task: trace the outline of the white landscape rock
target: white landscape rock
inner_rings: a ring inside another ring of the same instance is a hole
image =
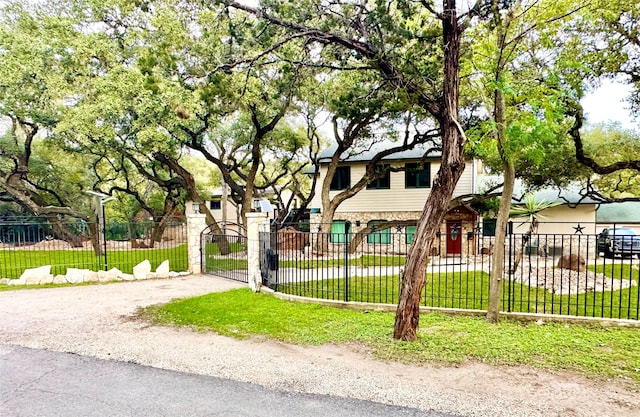
[[[66,281],[69,283],[75,284],[77,283],[81,283],[85,281],[85,276],[88,272],[92,272],[89,270],[85,269],[71,268],[67,268],[66,275]]]
[[[97,282],[99,281],[99,277],[98,272],[90,270],[86,270],[88,271],[83,275],[84,282]]]
[[[135,279],[134,275],[126,273],[121,273],[120,275],[119,273],[119,278],[125,281],[134,281]]]
[[[5,285],[9,285],[9,282],[12,281],[8,278],[1,278],[0,280],[0,284]]]
[[[169,260],[165,260],[157,267],[155,272],[158,278],[168,278],[169,276],[170,271]]]
[[[48,276],[44,277],[40,280],[39,284],[49,284],[53,283],[54,279],[54,276],[50,274]]]
[[[151,265],[149,261],[150,260],[145,260],[133,267],[133,277],[137,280],[139,280],[146,279],[148,275],[151,271]]]
[[[43,280],[47,280],[51,274],[51,265],[47,265],[36,268],[30,268],[25,270],[22,274],[19,280],[21,284],[13,284],[16,285],[35,285],[39,284]]]
[[[53,277],[52,283],[55,284],[62,284],[67,283],[66,279],[66,275],[55,275],[57,276]]]
[[[119,276],[123,274],[122,273],[119,269],[115,268],[112,268],[111,270],[105,271],[102,270],[97,273],[99,282],[106,282],[122,280],[123,279]]]

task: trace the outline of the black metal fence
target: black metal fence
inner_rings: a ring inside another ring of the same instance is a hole
[[[202,235],[203,264],[203,272],[212,274],[241,282],[248,283],[247,237],[240,233],[244,233],[242,229],[227,229],[227,234],[208,234],[206,233]]]
[[[163,261],[168,260],[171,271],[188,271],[188,263],[186,239],[186,225],[182,222],[170,222],[164,227],[158,240],[151,239],[156,224],[152,221],[127,223],[107,222],[104,229],[99,225],[77,220],[62,221],[54,225],[45,219],[29,218],[30,219],[0,219],[0,278],[18,279],[25,269],[51,265],[53,275],[64,275],[67,268],[91,269],[95,271],[116,268],[126,273],[131,273],[134,266],[145,260],[149,260],[154,269]]]
[[[605,254],[603,236],[594,234],[543,234],[515,233],[512,228],[504,246],[502,311],[630,319],[640,320],[640,260],[640,248]],[[330,233],[289,231],[273,233],[269,249],[277,261],[277,266],[264,275],[264,283],[275,290],[291,294],[325,299],[393,304],[398,302],[401,279],[409,246],[415,232],[414,228],[399,227],[371,232],[362,238],[359,244],[355,244],[357,233]],[[494,237],[482,234],[482,226],[450,223],[442,226],[433,245],[430,262],[426,269],[427,283],[422,294],[422,305],[429,307],[486,310],[488,303],[490,274],[493,268],[491,255],[495,249]]]

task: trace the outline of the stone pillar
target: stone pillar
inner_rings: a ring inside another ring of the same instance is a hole
[[[202,255],[203,257],[201,237],[203,231],[207,228],[206,221],[206,217],[204,213],[200,213],[197,203],[189,201],[185,203],[185,212],[187,223],[188,266],[189,271],[193,274],[198,274],[202,273]]]
[[[260,249],[259,234],[266,226],[268,231],[269,218],[268,220],[268,213],[256,212],[251,212],[246,214],[247,222],[247,249],[248,271],[248,283],[253,292],[259,292],[262,282],[260,264]]]

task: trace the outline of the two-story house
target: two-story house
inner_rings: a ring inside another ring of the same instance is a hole
[[[392,170],[386,172],[385,176],[374,181],[355,195],[341,203],[335,213],[331,229],[337,239],[342,239],[365,228],[392,221],[417,221],[421,214],[426,200],[430,192],[434,178],[440,166],[440,153],[431,153],[427,158],[423,158],[426,148],[418,147],[390,155],[382,159],[381,165],[388,165]],[[436,254],[445,255],[463,254],[475,250],[475,235],[477,231],[477,213],[467,206],[460,205],[451,209],[445,218],[446,223],[441,230],[440,247]],[[331,181],[330,198],[354,185],[365,173],[366,165],[381,148],[377,147],[343,157]],[[328,164],[335,150],[334,146],[322,152],[319,157],[319,176],[316,186],[316,192],[311,204],[311,225],[321,222],[321,187],[326,178]],[[478,161],[468,160],[464,171],[455,189],[453,197],[476,193],[476,178],[480,168]],[[368,235],[366,243],[372,245],[391,244],[392,232],[388,229]],[[416,225],[402,226],[406,238],[405,245],[410,244],[416,229]],[[400,231],[400,227],[393,229]]]

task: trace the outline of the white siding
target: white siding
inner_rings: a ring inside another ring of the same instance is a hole
[[[537,217],[540,222],[538,230],[538,234],[577,234],[578,223],[582,228],[582,234],[596,234],[595,222],[596,204],[581,204],[573,208],[567,205],[556,206],[542,211]],[[530,227],[527,219],[513,219],[514,225],[514,232],[519,233],[526,233]]]
[[[427,188],[405,188],[405,172],[390,172],[390,189],[377,189],[371,190],[363,189],[353,197],[343,202],[338,208],[337,213],[350,212],[416,211],[421,212],[431,189]],[[469,161],[455,189],[454,196],[472,193],[473,179],[472,181],[473,171],[472,165]],[[319,177],[316,188],[317,192],[313,199],[311,207],[316,208],[322,208],[320,191],[326,174],[326,165],[321,167]],[[365,164],[351,164],[351,184],[356,184],[365,172]],[[432,183],[440,166],[440,161],[433,161],[431,165],[431,177]],[[404,162],[392,163],[392,166],[403,166]],[[332,198],[341,191],[332,191],[330,194]]]

